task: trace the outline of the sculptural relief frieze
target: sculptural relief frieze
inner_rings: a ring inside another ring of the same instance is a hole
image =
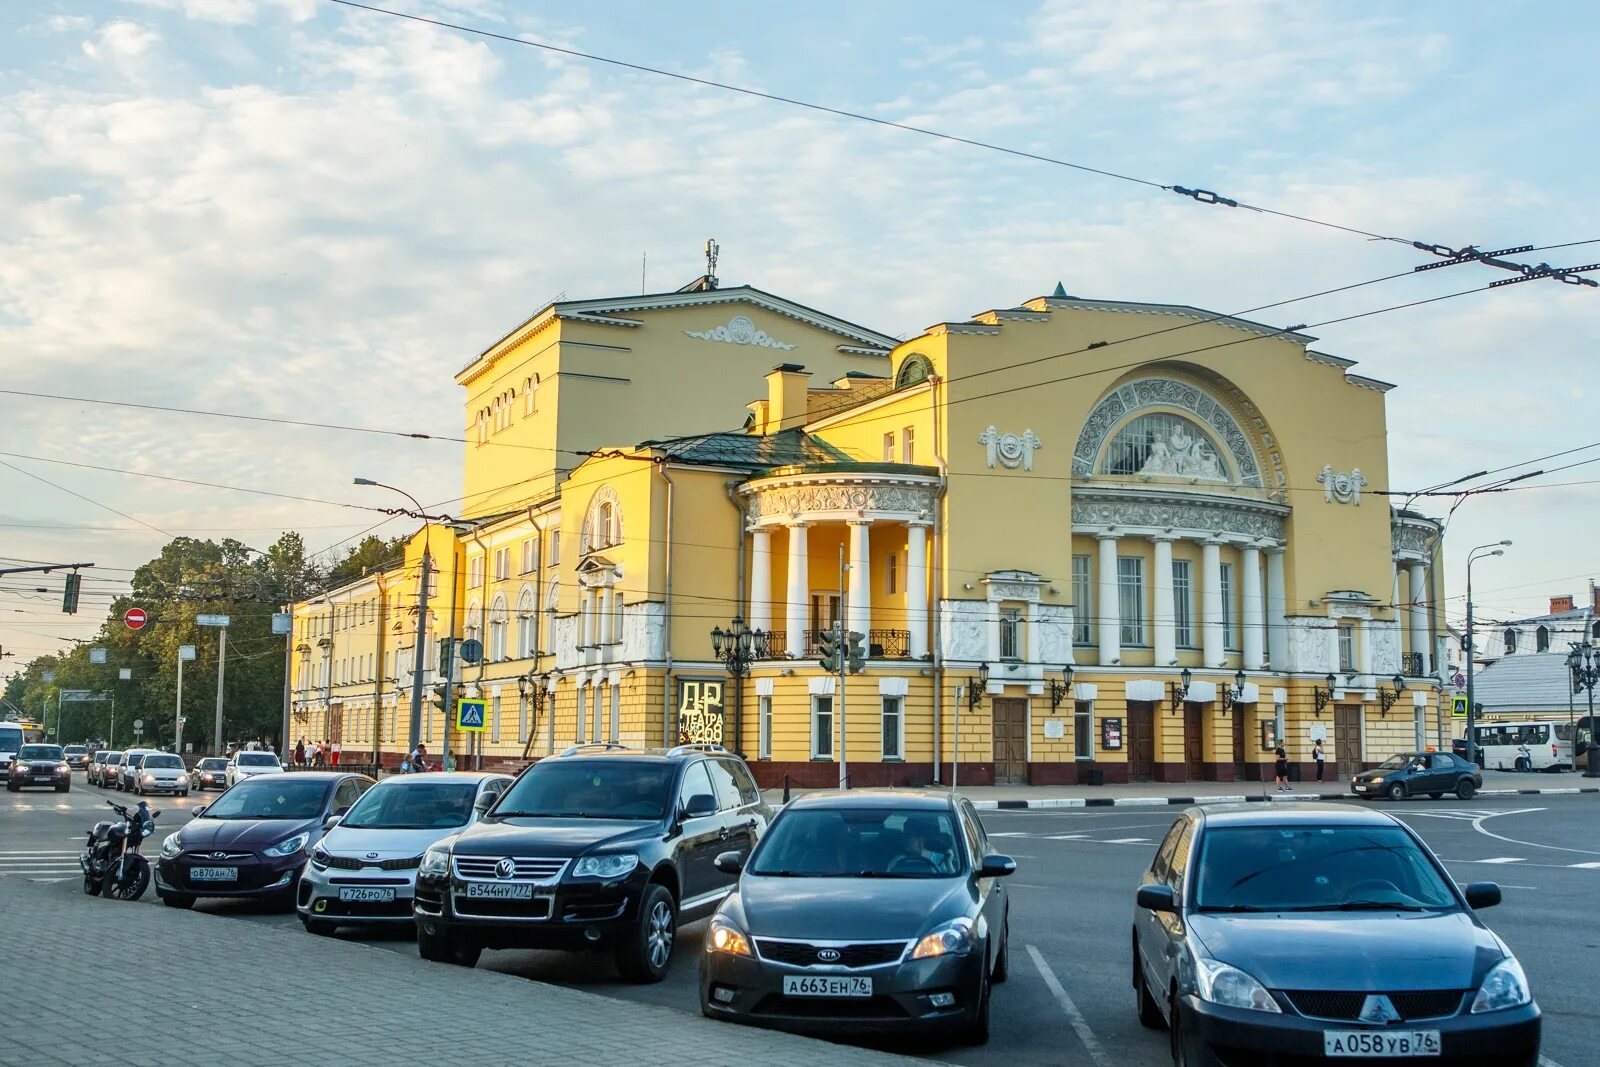
[[[1164,529],[1200,530],[1220,535],[1232,535],[1258,540],[1281,541],[1284,537],[1284,516],[1274,511],[1241,503],[1154,499],[1091,494],[1081,489],[1074,493],[1072,504],[1073,527],[1086,526],[1138,527]]]

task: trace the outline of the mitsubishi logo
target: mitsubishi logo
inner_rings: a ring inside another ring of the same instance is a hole
[[[839,950],[832,948],[824,948],[817,951],[817,959],[822,962],[829,963],[837,962],[841,958],[841,954]]]
[[[1383,1025],[1401,1021],[1401,1017],[1386,995],[1367,995],[1358,1017],[1360,1022]]]
[[[511,878],[515,872],[515,861],[510,857],[503,857],[495,864],[495,873],[498,878]]]

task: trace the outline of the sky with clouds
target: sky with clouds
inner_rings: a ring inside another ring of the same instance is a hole
[[[1130,183],[314,0],[32,0],[0,6],[0,374],[5,388],[460,436],[463,417],[453,371],[548,300],[637,292],[644,253],[651,291],[674,288],[700,273],[703,240],[720,240],[724,284],[749,283],[895,335],[1051,291],[1234,311],[1407,270],[1432,258],[1412,249]],[[1201,0],[697,4],[394,0],[397,9],[848,109],[1404,238],[1488,248],[1599,239],[1590,70],[1600,39],[1600,8],[1579,1],[1480,5]],[[322,549],[375,523],[353,473],[402,484],[430,505],[459,495],[460,446],[0,395],[0,555],[97,561],[96,579],[123,579],[174,533],[266,543],[288,526]],[[1389,395],[1392,486],[1413,488],[1591,443],[1600,291],[1546,279],[1314,329],[1319,346],[1400,387]],[[1600,515],[1600,462],[1536,479],[1570,485],[1470,499],[1451,520],[1449,593],[1461,594],[1464,550],[1506,537],[1517,544],[1475,572],[1482,615],[1529,613],[1600,574],[1587,531]],[[1259,313],[1270,324],[1314,323],[1472,288],[1507,275],[1467,264]],[[22,660],[94,629],[97,610],[67,620],[25,580],[0,589],[0,643]],[[43,460],[129,469],[313,498],[319,503],[138,478]],[[1530,255],[1560,266],[1600,261],[1596,244]],[[1600,458],[1600,448],[1538,465]]]

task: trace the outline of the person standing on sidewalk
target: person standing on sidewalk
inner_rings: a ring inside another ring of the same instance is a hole
[[[1324,780],[1324,776],[1326,757],[1322,739],[1318,738],[1314,743],[1313,751],[1313,755],[1316,765],[1316,780],[1320,783]]]
[[[302,737],[297,743],[292,754],[292,761],[297,766],[306,766],[306,752],[305,739]]]
[[[1275,755],[1275,785],[1278,791],[1291,792],[1292,790],[1288,784],[1288,759],[1286,750],[1281,739],[1276,742]]]
[[[337,768],[339,765],[342,748],[341,742],[335,740],[331,746],[331,767]]]

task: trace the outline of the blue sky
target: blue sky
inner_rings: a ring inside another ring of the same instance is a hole
[[[671,288],[698,274],[705,237],[721,241],[723,281],[752,283],[895,335],[1048,292],[1059,278],[1076,295],[1185,303],[1228,312],[1401,271],[1428,258],[1411,250],[1117,181],[307,0],[37,0],[0,9],[0,373],[11,388],[460,434],[455,368],[547,300],[636,291],[644,251],[652,290]],[[847,108],[1372,230],[1453,245],[1545,244],[1599,237],[1590,72],[1600,39],[1600,9],[1585,3],[1466,5],[1171,0],[1007,3],[611,4],[396,1],[402,9]],[[1389,397],[1393,486],[1412,487],[1590,442],[1600,290],[1539,281],[1311,331],[1365,373],[1400,385]],[[131,468],[358,504],[352,473],[401,482],[430,503],[460,492],[455,447],[4,397],[0,452]],[[1478,571],[1481,613],[1494,618],[1541,608],[1548,593],[1584,592],[1600,492],[1583,484],[1470,500],[1451,527],[1450,593],[1460,595],[1464,549],[1509,536],[1515,548]],[[347,508],[180,486],[2,456],[3,460],[168,531],[260,541],[293,526],[322,548],[371,523]],[[91,557],[122,578],[166,539],[135,522],[0,466],[0,553],[24,558]],[[1485,284],[1496,272],[1459,266],[1257,315],[1274,324],[1314,322]],[[0,593],[0,643],[26,657],[87,629],[42,602]],[[1594,245],[1547,254],[1562,264],[1600,261]],[[1600,479],[1599,463],[1546,481]]]

